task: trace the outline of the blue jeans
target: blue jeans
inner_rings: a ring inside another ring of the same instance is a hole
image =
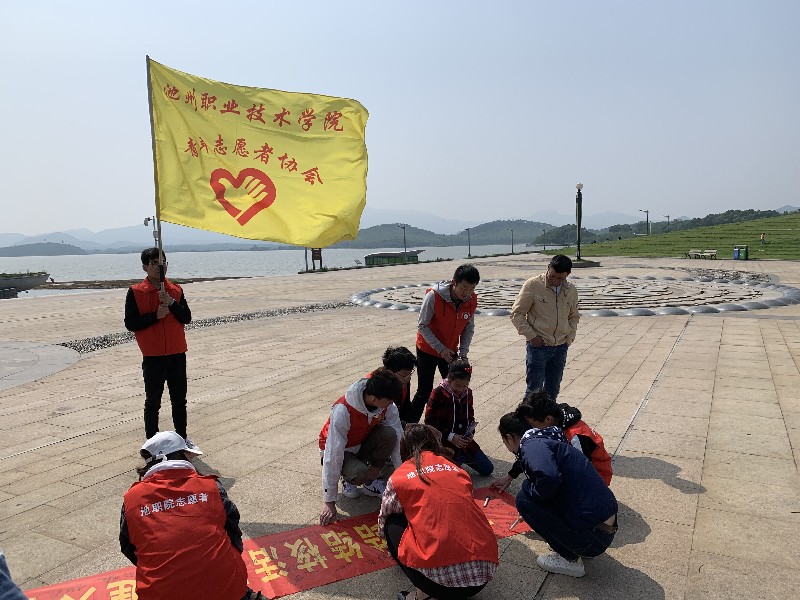
[[[0,550],[0,597],[3,600],[25,600],[28,598],[13,581],[11,578],[5,558],[4,554]]]
[[[486,454],[478,447],[471,455],[463,452],[457,452],[453,460],[454,463],[459,466],[466,465],[475,470],[479,475],[486,476],[490,475],[493,472],[494,468],[493,464]]]
[[[539,501],[530,496],[524,488],[516,495],[516,505],[519,513],[530,527],[546,541],[552,549],[567,560],[574,561],[579,557],[595,557],[605,552],[612,542],[615,534],[593,527],[589,529],[575,529],[565,522],[562,513],[552,504]]]
[[[541,388],[545,389],[552,400],[555,401],[559,393],[562,378],[567,356],[568,347],[567,343],[557,346],[548,346],[534,347],[529,342],[526,346],[526,392],[530,392]]]

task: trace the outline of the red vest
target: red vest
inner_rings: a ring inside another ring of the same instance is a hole
[[[477,505],[472,496],[472,482],[466,471],[441,456],[426,451],[421,454],[421,465],[429,484],[422,483],[417,473],[413,458],[404,462],[391,476],[391,481],[409,524],[402,536],[398,549],[398,558],[403,565],[413,568],[434,568],[475,561],[498,563],[498,548],[495,536],[484,513]]]
[[[346,448],[359,445],[364,441],[372,430],[384,421],[388,407],[383,409],[373,418],[371,422],[368,422],[368,416],[346,403],[344,395],[334,403],[333,408],[338,404],[344,404],[348,411],[350,419],[350,428],[347,435]],[[328,432],[330,425],[330,416],[319,434],[319,446],[320,450],[324,450],[326,445]]]
[[[430,322],[429,327],[434,335],[443,345],[455,351],[458,347],[461,334],[473,316],[477,306],[477,295],[473,293],[469,299],[461,304],[457,310],[452,302],[445,301],[439,293],[430,288],[426,293],[434,293],[434,315]],[[416,347],[427,353],[436,356],[440,355],[425,340],[418,330],[416,342]]]
[[[589,458],[605,483],[609,486],[612,478],[612,462],[611,457],[605,449],[602,437],[598,434],[583,421],[579,420],[574,424],[564,431],[565,435],[570,442],[575,435],[581,435],[589,438],[597,445]]]
[[[136,339],[141,351],[144,356],[161,356],[184,353],[188,350],[183,326],[170,311],[164,318],[159,320],[153,325],[144,329],[134,332]],[[146,279],[144,281],[131,287],[140,314],[155,313],[159,307],[158,288]],[[183,294],[180,286],[165,280],[165,290],[177,303]]]
[[[124,497],[124,508],[131,542],[136,548],[136,592],[140,600],[163,600],[169,598],[213,598],[217,600],[239,600],[245,595],[247,584],[247,572],[241,554],[232,544],[225,530],[226,514],[214,476],[201,476],[191,469],[168,469],[156,473],[132,485]]]

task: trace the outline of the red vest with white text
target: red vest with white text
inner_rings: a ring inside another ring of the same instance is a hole
[[[461,334],[473,316],[477,306],[477,295],[473,293],[470,298],[462,303],[456,311],[454,303],[446,301],[441,295],[431,288],[425,293],[434,293],[434,315],[430,322],[429,327],[436,338],[444,345],[454,351],[458,349]],[[417,348],[431,355],[438,356],[438,352],[426,342],[422,335],[418,330],[416,342]]]
[[[187,349],[184,327],[171,312],[151,326],[134,332],[136,339],[141,351],[144,356],[161,356],[185,353]],[[144,314],[156,312],[160,304],[158,294],[160,290],[146,279],[142,282],[131,286],[139,313]],[[180,286],[165,280],[165,290],[176,302],[180,301],[183,292]]]
[[[349,405],[343,395],[334,403],[334,407],[338,404],[344,404],[349,413],[350,421],[350,428],[347,435],[347,439],[345,447],[348,448],[362,444],[372,430],[384,421],[388,407],[378,412],[371,422],[368,422],[368,416]],[[319,434],[319,447],[321,451],[325,449],[330,422],[330,416]]]
[[[425,450],[421,456],[421,466],[428,484],[420,480],[413,458],[406,461],[392,474],[391,481],[409,524],[402,536],[398,548],[398,558],[403,565],[413,568],[434,568],[475,561],[498,563],[498,548],[495,536],[484,513],[472,497],[472,481],[465,470],[442,457]]]
[[[233,546],[225,528],[226,514],[214,476],[202,476],[191,469],[167,469],[153,474],[132,485],[124,497],[124,507],[131,543],[136,547],[136,594],[140,600],[162,600],[172,598],[205,598],[217,600],[239,600],[244,596],[247,586],[247,572],[241,553]]]

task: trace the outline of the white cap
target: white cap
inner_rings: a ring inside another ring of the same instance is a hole
[[[164,456],[181,450],[190,454],[199,455],[204,454],[198,449],[189,449],[184,438],[173,431],[164,431],[158,433],[146,441],[141,449],[148,452],[153,457],[160,455]]]

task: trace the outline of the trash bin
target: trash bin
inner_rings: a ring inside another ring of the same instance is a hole
[[[739,260],[749,260],[749,249],[748,245],[735,245],[734,248],[734,257],[733,255],[734,260],[738,259]]]
[[[733,252],[733,260],[739,260],[740,258],[740,250],[738,247],[734,247]]]

